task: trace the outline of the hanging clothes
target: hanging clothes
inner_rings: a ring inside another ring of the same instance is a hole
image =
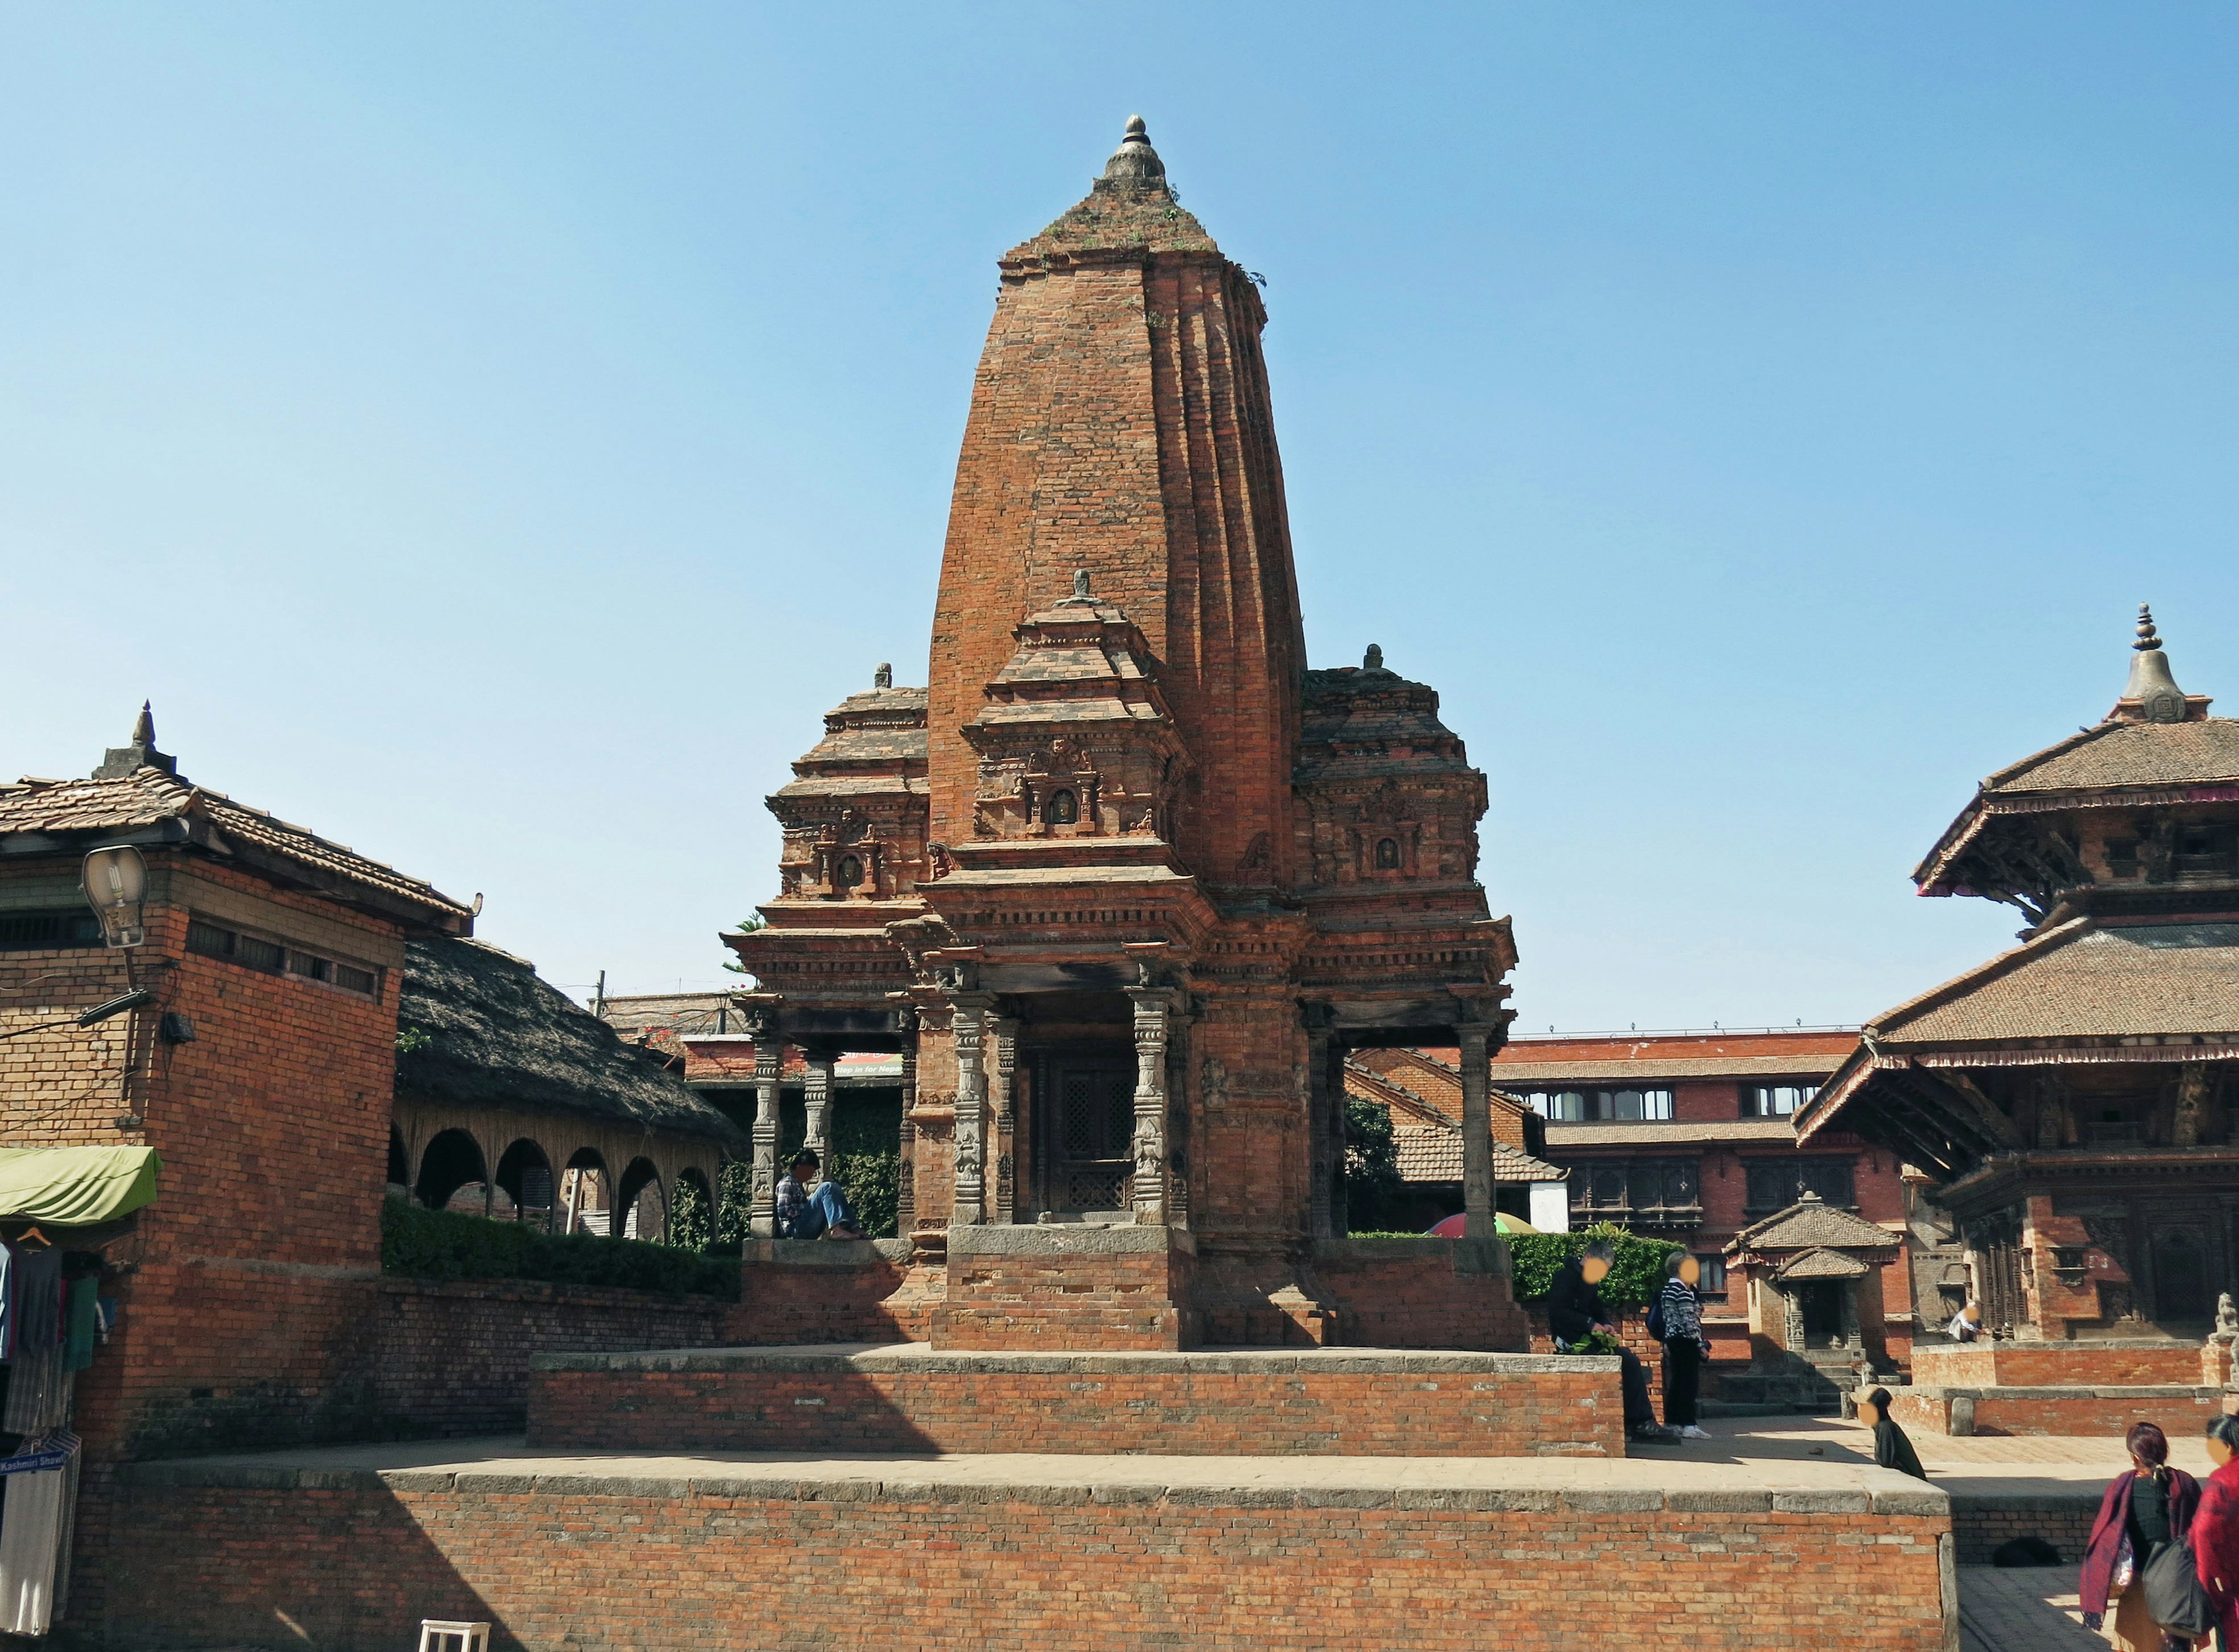
[[[52,1249],[20,1249],[12,1272],[17,1281],[14,1308],[17,1332],[4,1412],[0,1412],[0,1429],[27,1436],[41,1436],[68,1424],[70,1380],[64,1364],[62,1254]]]
[[[68,1283],[64,1333],[64,1369],[71,1373],[87,1369],[92,1364],[98,1317],[98,1281],[96,1276],[86,1275]]]
[[[11,1358],[18,1317],[15,1308],[15,1296],[19,1279],[17,1265],[19,1252],[12,1242],[0,1241],[0,1362]]]
[[[4,1507],[0,1507],[0,1629],[16,1635],[43,1635],[50,1628],[54,1603],[54,1587],[67,1521],[69,1493],[75,1478],[72,1468],[8,1476]]]

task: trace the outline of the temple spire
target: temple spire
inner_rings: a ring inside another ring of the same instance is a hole
[[[176,775],[176,760],[156,748],[151,700],[143,702],[127,746],[106,749],[103,761],[90,777],[96,780],[126,779],[143,767],[151,767]]]
[[[2209,698],[2187,695],[2176,683],[2148,604],[2140,604],[2129,679],[2121,698],[2104,720],[2113,722],[2174,723],[2204,719]]]

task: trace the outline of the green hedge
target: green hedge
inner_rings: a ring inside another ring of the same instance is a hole
[[[1590,1238],[1607,1238],[1616,1249],[1611,1272],[1598,1288],[1610,1308],[1618,1311],[1644,1305],[1662,1290],[1668,1258],[1680,1245],[1636,1237],[1612,1225],[1605,1223],[1583,1231],[1511,1235],[1507,1237],[1511,1255],[1513,1296],[1520,1303],[1545,1298],[1563,1261],[1579,1251]]]
[[[708,1256],[656,1244],[586,1234],[558,1236],[538,1231],[525,1224],[429,1209],[408,1198],[385,1199],[382,1212],[382,1269],[387,1272],[429,1279],[510,1278],[631,1289],[674,1297],[697,1293],[736,1301],[740,1293],[740,1264],[734,1257]]]

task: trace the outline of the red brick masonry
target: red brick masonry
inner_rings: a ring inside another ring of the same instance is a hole
[[[1475,1456],[1625,1456],[1617,1362],[1614,1358],[1358,1350],[1091,1354],[948,1353],[900,1348],[857,1351],[741,1350],[539,1356],[531,1364],[528,1438],[538,1450],[994,1453]]]
[[[2222,1382],[2225,1368],[2216,1357],[2223,1346],[2212,1344],[2205,1357],[2198,1343],[2138,1338],[2087,1342],[1919,1344],[1914,1349],[1912,1377],[1915,1383],[1973,1388],[1996,1385],[2115,1387],[2164,1384],[2191,1386]]]
[[[2225,1390],[2170,1384],[2096,1387],[2062,1385],[1967,1388],[1917,1384],[1892,1390],[1891,1415],[1906,1429],[1960,1436],[2037,1435],[2122,1436],[2135,1422],[2154,1422],[2173,1438],[2199,1436],[2208,1419],[2221,1410]]]
[[[117,1652],[194,1644],[380,1652],[407,1645],[423,1616],[493,1621],[493,1649],[630,1648],[641,1652],[761,1652],[771,1648],[1133,1652],[1179,1647],[1289,1652],[1353,1644],[1383,1652],[1455,1652],[1565,1643],[1856,1652],[1943,1652],[1957,1614],[1947,1498],[1936,1489],[1705,1491],[1416,1486],[1359,1476],[1339,1486],[1162,1484],[1057,1475],[994,1484],[941,1483],[907,1461],[799,1478],[768,1463],[721,1465],[722,1477],[631,1476],[622,1462],[585,1474],[321,1471],[188,1462],[129,1468],[126,1518],[143,1541],[107,1602],[105,1646]]]

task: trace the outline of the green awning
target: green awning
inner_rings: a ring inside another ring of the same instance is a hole
[[[136,1146],[86,1147],[0,1150],[0,1218],[24,1219],[64,1225],[86,1225],[116,1218],[153,1201],[162,1160],[154,1149]]]

